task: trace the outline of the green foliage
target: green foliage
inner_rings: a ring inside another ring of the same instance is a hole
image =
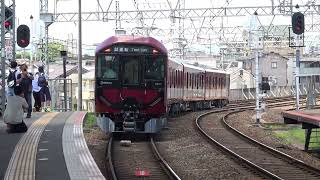
[[[299,127],[294,127],[296,128],[292,128],[287,131],[283,131],[279,132],[276,133],[276,137],[281,138],[279,139],[283,139],[289,142],[290,143],[295,143],[304,144],[305,140],[305,135],[304,130]]]
[[[16,59],[30,59],[30,53],[29,52],[21,51],[19,52],[17,52],[16,55]]]
[[[94,113],[87,113],[84,125],[85,128],[89,128],[89,129],[94,127],[96,124],[96,118]]]
[[[60,51],[64,50],[64,45],[62,43],[56,42],[50,42],[48,45],[48,55],[49,61],[53,62],[54,61],[56,60],[54,59],[60,58]]]

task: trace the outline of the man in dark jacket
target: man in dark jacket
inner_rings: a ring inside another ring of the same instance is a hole
[[[28,104],[28,109],[26,118],[31,118],[32,106],[31,96],[32,92],[32,80],[34,79],[32,74],[28,72],[28,68],[26,64],[20,66],[21,74],[20,73],[17,77],[17,86],[20,86],[24,94],[24,96]]]

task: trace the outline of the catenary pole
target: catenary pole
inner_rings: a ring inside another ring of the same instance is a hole
[[[82,109],[82,28],[81,11],[81,0],[78,0],[79,11],[78,14],[78,92],[77,107],[77,111],[81,111]]]
[[[4,23],[1,23],[1,72],[2,82],[1,87],[2,85],[1,92],[1,107],[2,115],[4,114],[5,106],[5,97],[6,99],[5,92],[5,57],[5,28]],[[1,0],[1,22],[4,22],[5,20],[5,4],[4,0]]]

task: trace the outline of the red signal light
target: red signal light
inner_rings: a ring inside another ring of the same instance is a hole
[[[9,21],[5,21],[4,26],[5,24],[5,28],[10,28],[8,27],[12,26],[11,22]]]

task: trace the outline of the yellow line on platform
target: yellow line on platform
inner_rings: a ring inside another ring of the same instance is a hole
[[[21,138],[16,146],[9,163],[5,176],[4,180],[35,180],[35,176],[36,160],[37,149],[41,135],[47,125],[58,113],[47,113],[39,119],[33,123],[26,133]]]

